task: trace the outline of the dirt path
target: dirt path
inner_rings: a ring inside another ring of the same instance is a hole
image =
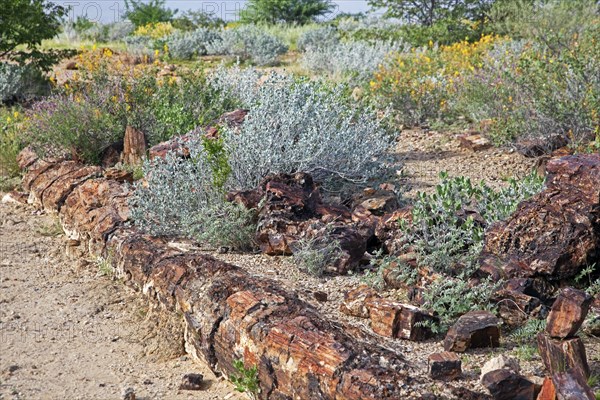
[[[133,387],[137,399],[239,399],[247,398],[234,391],[233,387],[184,355],[179,324],[150,309],[142,296],[103,274],[102,266],[69,260],[64,251],[65,239],[53,216],[35,214],[29,207],[0,204],[0,399],[122,399],[124,390]],[[202,373],[207,381],[205,391],[178,391],[182,376],[188,373]]]

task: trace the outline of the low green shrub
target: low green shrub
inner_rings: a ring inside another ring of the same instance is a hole
[[[342,255],[342,250],[338,241],[330,237],[330,229],[323,234],[313,238],[303,238],[294,243],[293,259],[297,266],[311,275],[319,277],[323,275],[329,266],[333,265],[339,260]]]
[[[117,118],[106,111],[100,109],[93,104],[85,101],[78,102],[63,96],[57,96],[36,105],[28,127],[29,139],[40,154],[47,156],[55,156],[67,154],[74,159],[93,164],[98,164],[103,150],[123,137],[124,127]]]
[[[7,188],[15,182],[10,179],[19,176],[20,170],[16,160],[17,156],[24,146],[24,142],[21,134],[25,129],[27,122],[23,113],[19,107],[12,108],[0,108],[0,176],[4,177],[4,187]]]
[[[506,218],[515,211],[520,202],[543,189],[543,180],[533,173],[521,181],[511,180],[505,189],[495,190],[482,183],[475,185],[468,178],[462,177],[451,178],[443,172],[440,177],[441,181],[436,187],[435,193],[430,194],[420,193],[413,204],[412,219],[400,221],[405,252],[410,252],[416,256],[417,268],[409,265],[397,257],[391,256],[374,260],[372,264],[381,271],[388,269],[408,285],[419,284],[418,268],[425,268],[440,275],[434,281],[423,288],[424,308],[436,313],[440,321],[430,326],[436,331],[443,331],[459,316],[469,311],[479,309],[493,309],[494,305],[490,303],[491,296],[501,282],[483,281],[473,287],[468,283],[478,265],[477,260],[482,248],[486,228],[495,222]]]

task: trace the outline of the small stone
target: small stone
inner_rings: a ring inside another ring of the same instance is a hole
[[[203,378],[202,374],[191,373],[183,376],[182,381],[179,387],[180,390],[202,390]]]
[[[517,373],[508,369],[499,369],[486,373],[481,380],[483,385],[488,389],[494,400],[536,400],[536,385],[532,382]]]
[[[461,361],[456,353],[448,352],[442,352],[440,353],[436,353],[429,355],[428,359],[430,376],[434,379],[445,380],[452,380],[457,378],[462,374]]]
[[[136,400],[135,392],[133,388],[126,388],[123,392],[123,400]]]
[[[499,347],[500,330],[498,326],[499,322],[498,318],[491,313],[486,311],[472,311],[461,316],[448,332],[444,341],[444,347],[446,351],[465,352],[468,348],[489,347]]]
[[[363,318],[369,318],[369,310],[366,306],[366,301],[372,298],[379,297],[376,291],[367,285],[360,285],[360,286],[345,293],[343,302],[340,306],[340,311],[345,314],[352,316]]]
[[[328,294],[322,291],[316,291],[312,293],[314,294],[313,295],[316,300],[320,302],[326,302],[328,299]]]
[[[583,323],[586,317],[593,299],[586,292],[572,288],[564,288],[561,292],[553,304],[552,308],[548,317],[547,322],[546,330],[551,337],[560,338],[567,338],[575,335]]]
[[[516,373],[520,373],[520,366],[517,360],[503,355],[499,356],[491,359],[486,362],[481,369],[481,379],[483,379],[483,376],[489,372],[500,369],[507,369]]]
[[[225,254],[229,252],[229,247],[223,246],[222,246],[218,248],[217,251],[218,254]]]

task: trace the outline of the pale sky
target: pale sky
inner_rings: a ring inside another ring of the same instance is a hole
[[[67,6],[71,6],[72,9],[70,17],[75,19],[79,16],[83,16],[87,15],[91,20],[106,23],[119,20],[125,9],[124,4],[124,0],[55,0],[56,3]],[[225,20],[234,20],[239,10],[243,7],[245,0],[167,0],[166,5],[168,8],[177,9],[181,12],[191,9],[195,10],[202,9],[206,11],[213,12],[221,18]],[[366,0],[335,0],[336,10],[329,17],[334,16],[336,12],[364,12],[369,10]]]

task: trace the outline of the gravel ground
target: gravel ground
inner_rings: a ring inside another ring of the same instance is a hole
[[[181,327],[178,322],[151,308],[142,296],[102,273],[98,266],[78,260],[69,260],[64,253],[65,239],[54,217],[34,212],[28,207],[0,204],[0,399],[70,399],[121,399],[124,389],[134,388],[137,399],[243,399],[229,383],[214,376],[208,368],[194,362],[184,354]],[[197,392],[177,390],[182,378],[186,373],[202,373],[206,382],[205,390]]]

